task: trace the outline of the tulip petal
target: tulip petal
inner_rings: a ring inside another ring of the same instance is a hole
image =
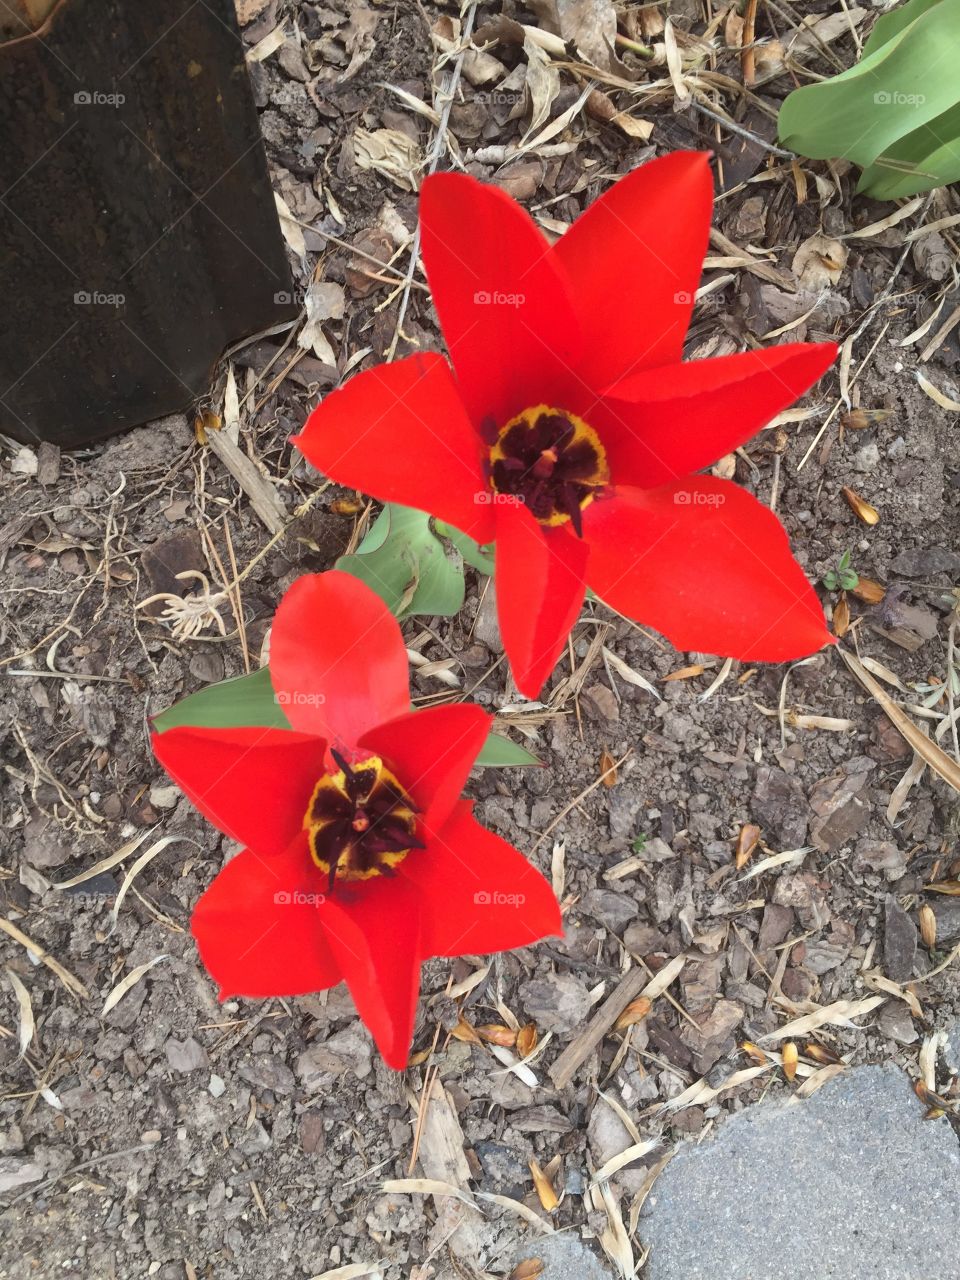
[[[466,412],[448,362],[437,353],[425,353],[369,369],[350,378],[342,388],[327,395],[309,417],[304,428],[292,441],[316,468],[339,483],[362,490],[381,501],[396,502],[423,510],[456,526],[480,542],[488,541],[492,531],[491,511],[477,497],[486,495],[487,486],[481,463],[481,441]]]
[[[408,660],[399,625],[380,598],[365,584],[345,572],[333,570],[319,575],[305,575],[293,583],[280,602],[271,634],[270,672],[278,700],[294,728],[326,737],[331,747],[351,749],[366,731],[409,710]]]
[[[694,361],[637,373],[610,387],[592,413],[591,422],[602,437],[615,484],[656,488],[706,467],[749,440],[778,413],[798,400],[822,375],[836,359],[837,345],[829,343],[789,344],[724,357]]]
[[[713,196],[713,181],[706,152],[676,152],[646,163],[618,180],[587,208],[551,250],[567,272],[584,329],[584,355],[578,369],[585,382],[599,389],[639,368],[650,368],[679,361],[708,242]],[[575,403],[566,407],[582,412]]]
[[[389,1066],[400,1071],[407,1065],[413,1029],[420,978],[420,901],[414,887],[397,876],[374,879],[355,885],[340,885],[319,911],[330,949],[341,969],[359,1013]]]
[[[324,770],[325,742],[319,737],[278,729],[260,727],[223,729],[179,727],[151,737],[154,755],[195,806],[218,829],[265,858],[282,854],[302,829],[303,821],[314,787]]]
[[[462,790],[471,769],[487,737],[492,717],[476,705],[461,703],[439,706],[406,714],[367,733],[359,743],[360,747],[380,756],[388,765],[418,807],[422,826],[428,831],[438,830],[447,819]]]
[[[779,662],[811,654],[831,641],[818,598],[791,553],[785,529],[773,513],[736,484],[710,477],[696,477],[654,490],[621,489],[589,506],[584,513],[584,535],[591,547],[587,581],[601,599],[629,617],[658,630],[680,650],[694,650],[754,661]]]
[[[535,698],[553,669],[583,603],[588,549],[583,539],[576,537],[569,524],[549,529],[539,524],[521,503],[497,506],[496,573],[496,594],[501,635],[517,687],[527,698]]]
[[[527,213],[500,189],[459,173],[429,176],[421,186],[420,219],[423,260],[446,343],[472,421],[485,430],[500,426],[526,407],[540,403],[567,405],[581,349],[580,325],[563,276],[549,252],[547,240]]]
[[[318,913],[318,902],[326,891],[326,878],[312,862],[302,834],[284,854],[265,860],[246,849],[230,860],[198,901],[190,925],[205,966],[219,987],[221,1000],[232,996],[263,997],[302,995],[325,989],[339,982],[342,976],[327,944]]]
[[[441,832],[430,840],[426,849],[406,859],[399,869],[400,876],[415,883],[422,899],[421,947],[423,956],[448,956],[486,953],[527,946],[547,935],[561,935],[563,930],[557,898],[541,873],[511,845],[475,821],[471,802],[459,801]]]

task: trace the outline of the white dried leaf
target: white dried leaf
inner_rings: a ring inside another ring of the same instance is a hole
[[[413,192],[417,190],[417,175],[423,163],[419,146],[405,134],[396,129],[382,128],[371,132],[358,127],[353,136],[353,146],[356,165],[363,171],[376,171],[405,190]]]

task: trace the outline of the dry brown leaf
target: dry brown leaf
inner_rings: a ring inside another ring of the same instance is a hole
[[[618,777],[615,760],[608,750],[604,748],[601,753],[599,764],[600,773],[602,782],[605,787],[610,788],[614,787],[617,783]]]
[[[938,388],[921,372],[917,371],[916,375],[917,381],[924,393],[942,409],[952,412],[960,412],[960,403],[948,396]]]
[[[359,169],[375,171],[405,190],[413,192],[417,190],[417,176],[422,160],[419,146],[405,134],[396,129],[382,128],[371,132],[357,127],[352,138],[355,161]]]
[[[848,486],[842,486],[841,491],[851,509],[861,522],[869,526],[877,525],[879,519],[879,513],[874,507]]]
[[[841,1058],[832,1050],[814,1041],[809,1041],[804,1044],[803,1050],[804,1056],[822,1065],[834,1065],[841,1064]]]
[[[548,1213],[553,1212],[559,1204],[559,1200],[554,1189],[553,1185],[536,1160],[531,1158],[528,1163],[536,1191],[542,1207]]]
[[[740,871],[751,858],[759,845],[761,830],[757,825],[749,823],[742,826],[737,839],[735,851],[735,868]]]
[[[751,1060],[759,1066],[765,1066],[769,1063],[766,1055],[758,1046],[749,1041],[745,1041],[740,1044],[740,1050],[746,1054]]]
[[[805,288],[816,290],[827,288],[839,282],[850,251],[841,243],[817,233],[809,237],[800,244],[792,262],[793,272]]]
[[[960,879],[951,879],[935,883],[931,883],[924,886],[927,891],[940,893],[949,896],[960,896]]]
[[[782,1048],[782,1067],[784,1075],[788,1081],[792,1082],[796,1078],[799,1056],[798,1049],[796,1043],[792,1041],[788,1041]]]
[[[640,1022],[647,1017],[652,1007],[651,1001],[645,997],[640,997],[629,1003],[617,1019],[615,1025],[615,1030],[623,1030]]]

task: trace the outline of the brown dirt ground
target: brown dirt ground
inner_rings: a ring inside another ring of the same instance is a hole
[[[385,1278],[507,1275],[523,1219],[489,1204],[469,1257],[428,1197],[381,1192],[382,1179],[408,1175],[415,1101],[435,1066],[463,1130],[473,1189],[511,1196],[543,1216],[526,1164],[534,1156],[566,1193],[552,1220],[596,1243],[607,1219],[582,1193],[593,1169],[634,1141],[597,1090],[615,1098],[644,1138],[661,1133],[667,1147],[787,1083],[776,1069],[702,1104],[664,1112],[659,1106],[705,1075],[714,1086],[748,1063],[738,1048],[814,1007],[870,995],[865,967],[916,985],[921,1015],[894,998],[848,1027],[825,1027],[817,1038],[852,1063],[897,1060],[915,1076],[921,1039],[960,1010],[955,967],[921,981],[960,941],[960,900],[923,892],[925,883],[957,874],[958,795],[927,770],[890,823],[885,813],[912,753],[834,652],[793,668],[732,669],[708,699],[720,662],[682,653],[591,605],[539,713],[519,718],[547,769],[481,773],[470,780],[480,819],[522,847],[547,874],[565,864],[566,939],[501,957],[460,1004],[472,1024],[532,1019],[552,1040],[534,1066],[535,1088],[504,1072],[486,1049],[446,1035],[457,1016],[445,989],[479,968],[479,960],[426,967],[415,1050],[438,1049],[403,1079],[382,1067],[341,990],[305,1000],[217,1004],[187,931],[191,906],[222,864],[225,846],[168,784],[149,752],[145,718],[202,685],[244,669],[234,619],[187,642],[135,607],[182,567],[224,580],[200,542],[201,530],[229,565],[225,526],[241,569],[267,546],[270,537],[220,460],[194,440],[192,419],[179,415],[62,459],[53,482],[1,467],[0,873],[4,915],[88,987],[80,1000],[12,938],[0,940],[3,961],[28,990],[38,1031],[24,1061],[17,1061],[18,999],[7,981],[0,999],[0,1171],[34,1163],[57,1181],[25,1183],[5,1195],[3,1277],[312,1276],[349,1262],[382,1260]],[[901,680],[900,702],[917,705],[946,679],[951,590],[960,582],[960,456],[955,415],[937,407],[915,381],[922,348],[956,306],[957,245],[950,232],[917,241],[885,299],[908,230],[957,210],[956,193],[942,192],[895,227],[844,242],[850,254],[838,283],[797,296],[791,267],[798,245],[816,232],[849,236],[892,212],[854,194],[854,176],[807,165],[808,199],[799,205],[789,165],[723,131],[661,89],[636,108],[654,127],[648,144],[582,114],[552,141],[579,141],[563,154],[529,154],[503,169],[472,161],[469,170],[503,184],[549,218],[568,222],[616,175],[659,151],[694,145],[715,149],[728,179],[716,222],[735,244],[765,248],[785,287],[729,267],[709,268],[705,280],[733,276],[698,308],[688,355],[741,348],[805,315],[788,337],[848,336],[873,315],[853,349],[852,373],[880,339],[852,390],[855,405],[892,412],[866,429],[841,428],[835,414],[803,470],[797,467],[840,394],[836,370],[808,399],[809,420],[783,424],[731,461],[737,480],[777,507],[805,569],[816,580],[849,549],[855,569],[888,587],[881,605],[852,604],[854,641]],[[432,5],[380,5],[371,56],[341,85],[346,3],[269,2],[245,32],[251,45],[287,14],[313,49],[309,93],[295,46],[254,68],[275,185],[302,220],[407,268],[384,226],[414,225],[415,195],[357,168],[351,141],[356,128],[399,127],[427,144],[427,123],[381,86],[388,82],[430,100]],[[291,521],[241,585],[247,643],[254,657],[281,593],[299,573],[327,568],[359,532],[357,518],[334,512],[332,488],[296,516],[319,482],[285,441],[336,373],[310,356],[274,387],[282,356],[243,415],[241,443],[262,465]],[[409,621],[405,630],[428,659],[454,657],[457,678],[492,710],[517,703],[506,682],[484,583],[472,574],[459,618]],[[547,1069],[629,964],[656,969],[682,952],[689,957],[678,982],[628,1038],[609,1034],[564,1090],[553,1089]],[[347,317],[325,327],[340,367],[364,347],[369,365],[390,348],[398,297],[345,250],[307,231],[308,264],[347,289]],[[465,81],[450,124],[463,149],[517,143],[525,124]],[[137,876],[111,932],[109,911],[129,861],[63,895],[50,889],[145,832],[172,839]],[[785,850],[809,850],[747,882],[732,867],[734,840],[745,822],[762,827],[762,857]],[[397,352],[440,343],[426,293],[414,289]],[[922,366],[932,383],[957,399],[956,330]],[[267,338],[234,355],[241,395],[277,350]],[[542,840],[541,835],[599,773],[602,752],[628,757],[613,787],[596,786]],[[614,1180],[628,1229],[630,1206],[661,1150]],[[608,650],[658,689],[659,698],[622,678],[590,643],[600,633]],[[163,957],[104,1018],[103,999],[128,972]],[[876,526],[860,525],[839,491],[850,484],[880,512]],[[705,30],[699,3],[669,6],[680,34]],[[938,918],[935,946],[918,945],[918,910],[927,902]],[[788,35],[778,6],[761,7],[758,33]],[[844,730],[797,727],[793,713],[850,720]],[[566,70],[552,116],[575,102],[580,85]],[[751,106],[747,125],[772,141],[773,120]],[[784,74],[758,91],[769,106],[791,87]],[[826,2],[790,6],[796,18],[841,11]],[[939,318],[920,341],[898,345],[942,304]],[[738,57],[720,51],[716,67],[739,81]],[[663,683],[669,673],[702,660],[703,674]],[[843,66],[855,56],[849,36],[832,44]],[[425,699],[448,691],[431,677],[418,680]],[[523,61],[518,48],[493,50],[511,69]],[[666,73],[630,62],[642,85]],[[482,4],[477,26],[501,11]],[[715,99],[736,112],[735,92]]]

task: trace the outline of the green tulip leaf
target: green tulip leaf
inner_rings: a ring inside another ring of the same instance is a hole
[[[336,561],[336,567],[360,579],[381,597],[397,618],[417,615],[454,615],[462,608],[465,592],[462,556],[458,549],[446,549],[432,527],[430,518],[426,513],[394,504],[387,504],[355,553],[342,556]]]
[[[539,765],[541,761],[522,746],[495,731],[491,730],[476,760],[475,764],[486,767],[501,767]]]
[[[465,563],[490,577],[494,572],[494,560],[492,554],[488,554],[475,540],[450,524],[439,521],[434,521],[437,533],[451,542],[460,553]]]
[[[778,127],[781,143],[802,155],[818,159],[841,157],[857,163],[864,170],[857,190],[878,199],[891,199],[927,190],[960,179],[960,78],[956,70],[956,51],[960,46],[960,4],[955,0],[908,0],[907,4],[879,19],[858,63],[843,74],[792,92],[781,107]]]
[[[184,726],[195,726],[207,728],[230,728],[250,726],[287,729],[291,727],[272,687],[268,668],[264,667],[254,672],[211,685],[184,698],[152,719],[152,729],[161,733],[173,728]]]

